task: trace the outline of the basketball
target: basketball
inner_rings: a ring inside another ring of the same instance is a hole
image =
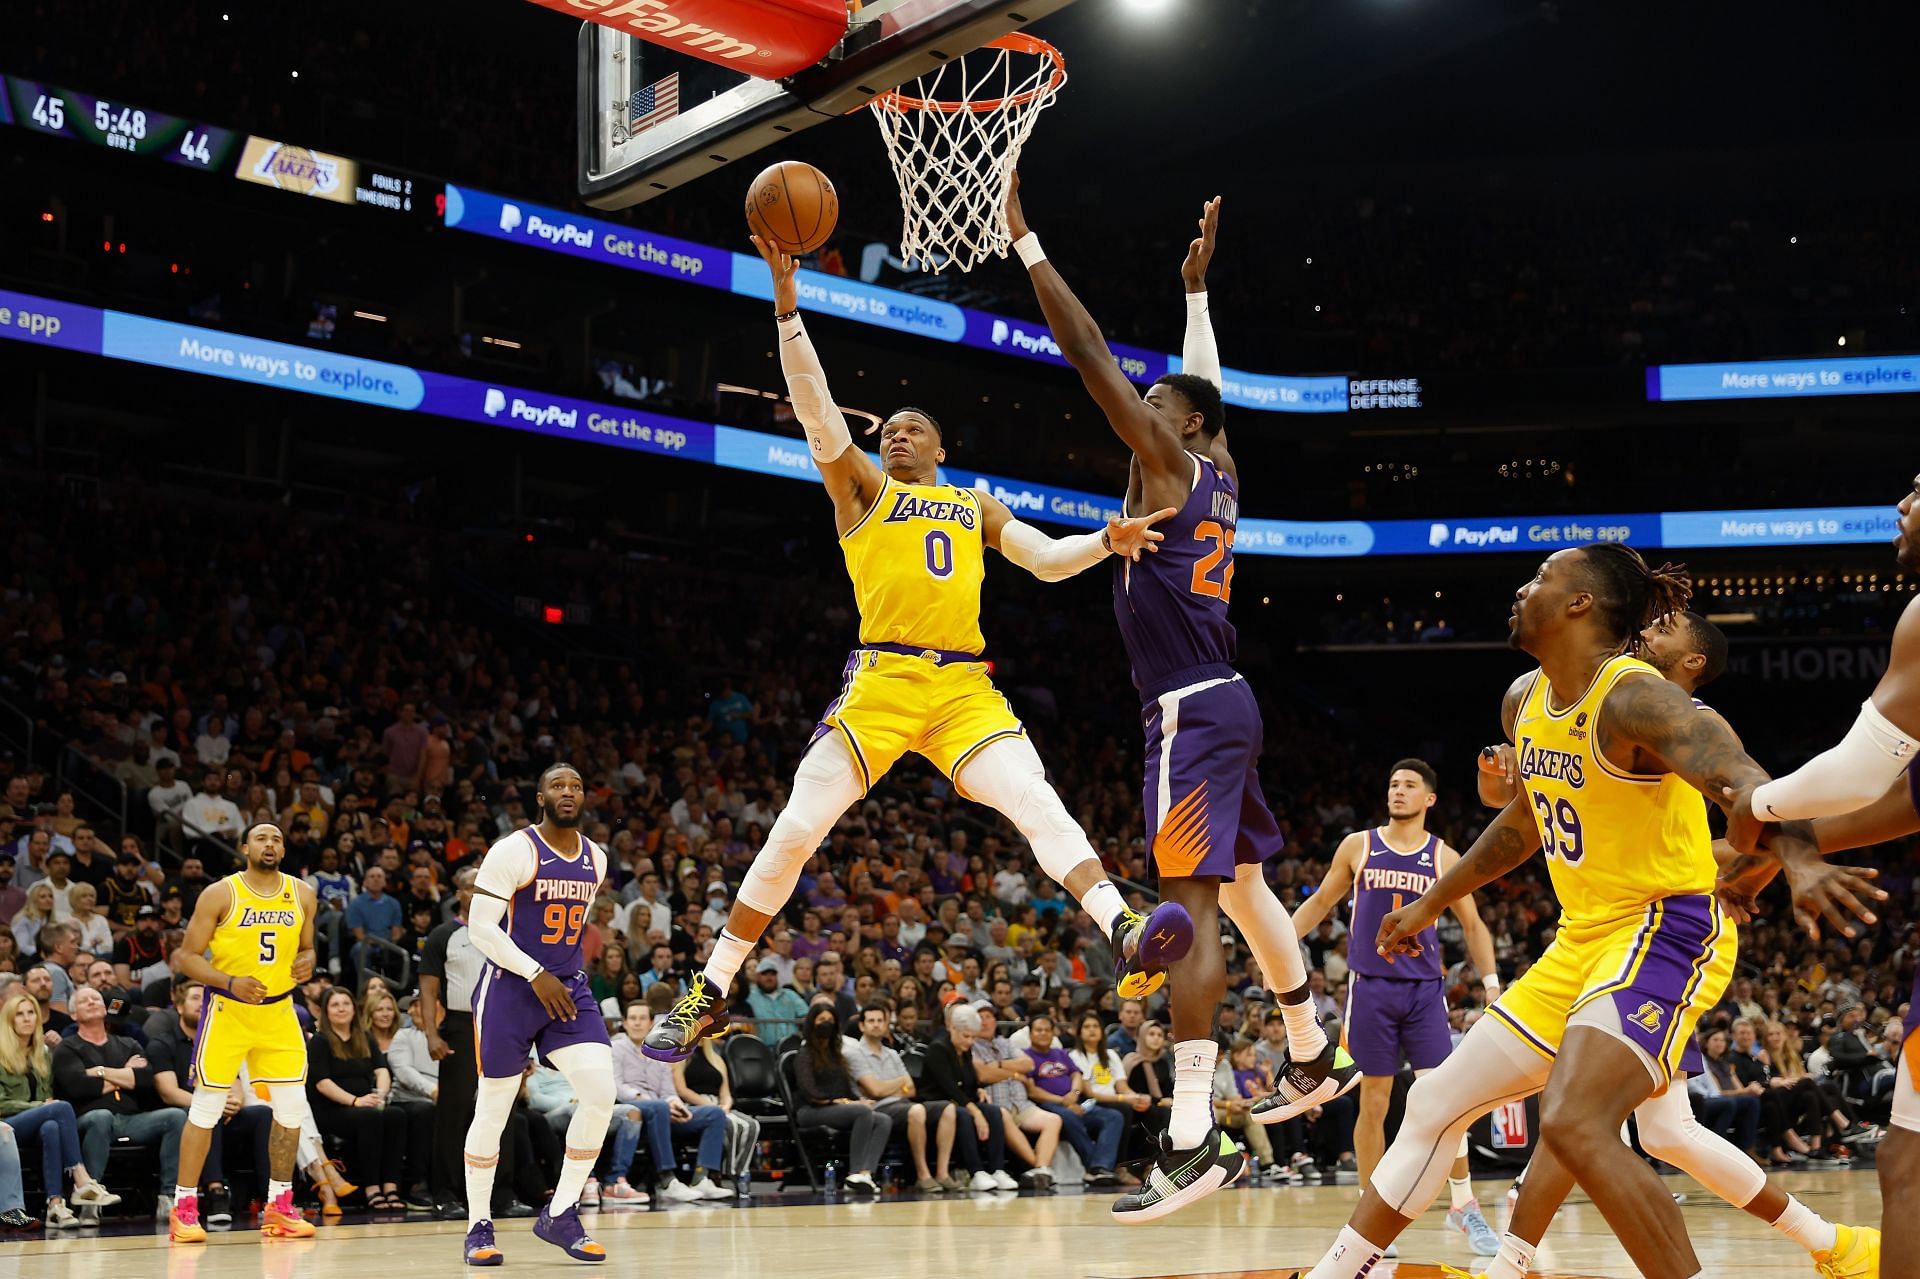
[[[791,254],[811,252],[824,243],[836,228],[839,201],[832,182],[822,171],[804,162],[786,161],[767,166],[750,184],[745,210],[750,229],[762,239]]]

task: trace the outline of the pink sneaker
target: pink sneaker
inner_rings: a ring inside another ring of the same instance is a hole
[[[649,1203],[650,1199],[646,1193],[632,1186],[624,1177],[603,1188],[603,1200],[607,1203],[635,1205],[643,1205]]]

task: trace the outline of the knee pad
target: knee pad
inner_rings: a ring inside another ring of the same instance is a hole
[[[1030,842],[1051,837],[1072,837],[1084,840],[1084,835],[1046,779],[1045,770],[1034,746],[1025,736],[998,739],[977,753],[965,766],[955,783],[967,797],[1003,813]]]
[[[761,914],[777,914],[787,903],[805,865],[834,822],[865,793],[857,769],[844,742],[837,735],[821,738],[807,751],[796,770],[788,804],[779,815],[762,848],[756,853],[737,896],[741,904]]]
[[[552,1063],[566,1078],[577,1100],[577,1106],[570,1126],[595,1127],[603,1138],[611,1122],[616,1094],[611,1048],[604,1044],[577,1043],[555,1050],[550,1056]]]
[[[488,1156],[497,1155],[503,1131],[518,1094],[521,1080],[518,1076],[498,1078],[481,1076],[477,1084],[473,1117],[465,1143],[466,1150],[470,1155]]]
[[[212,1129],[221,1121],[231,1089],[224,1087],[217,1088],[202,1084],[195,1087],[187,1114],[187,1121],[202,1129]]]
[[[280,1127],[297,1130],[308,1124],[311,1113],[303,1085],[288,1083],[273,1083],[267,1085],[269,1099],[275,1122]]]
[[[1685,1085],[1677,1082],[1636,1108],[1640,1143],[1649,1155],[1686,1171],[1718,1197],[1738,1207],[1745,1207],[1766,1185],[1766,1172],[1728,1141],[1703,1127],[1695,1119]]]

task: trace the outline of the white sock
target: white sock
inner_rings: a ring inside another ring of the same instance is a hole
[[[562,1166],[548,1207],[549,1215],[557,1215],[577,1205],[585,1183],[599,1157],[599,1148],[594,1149],[583,1157],[577,1157],[570,1146],[563,1159]]]
[[[1325,1051],[1328,1041],[1315,1013],[1313,1002],[1310,998],[1298,1003],[1281,1003],[1280,1008],[1286,1027],[1290,1055],[1296,1064],[1307,1064],[1315,1060]]]
[[[1359,1279],[1378,1262],[1385,1247],[1371,1243],[1347,1225],[1342,1228],[1335,1243],[1323,1259],[1303,1279]]]
[[[1451,1210],[1457,1211],[1474,1202],[1474,1193],[1470,1177],[1457,1179],[1449,1177],[1448,1182]]]
[[[1116,921],[1125,913],[1126,905],[1117,887],[1109,879],[1102,879],[1089,889],[1081,901],[1081,906],[1094,920],[1108,938],[1112,938]]]
[[[1810,1252],[1831,1251],[1837,1244],[1837,1230],[1834,1224],[1812,1210],[1790,1194],[1787,1206],[1776,1220],[1771,1223],[1774,1229],[1778,1230]]]
[[[709,985],[722,995],[728,994],[733,980],[755,945],[754,941],[736,937],[723,928],[715,939],[714,946],[703,972]]]
[[[1485,1273],[1484,1279],[1526,1279],[1535,1258],[1536,1246],[1528,1243],[1513,1233],[1509,1232],[1503,1235],[1499,1251]]]
[[[1178,1150],[1197,1146],[1213,1125],[1212,1101],[1214,1077],[1219,1049],[1217,1042],[1211,1039],[1178,1041],[1174,1046],[1174,1096],[1169,1128],[1170,1143]]]
[[[279,1202],[283,1194],[290,1194],[292,1189],[292,1183],[288,1181],[277,1181],[269,1179],[267,1200],[270,1205]]]
[[[469,1151],[464,1153],[465,1177],[470,1227],[491,1220],[491,1200],[498,1163],[498,1152],[490,1156],[479,1156]]]
[[[180,1186],[176,1185],[174,1195],[174,1202],[176,1207],[197,1202],[198,1194],[197,1187]]]

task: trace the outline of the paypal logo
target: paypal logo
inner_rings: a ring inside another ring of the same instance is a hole
[[[516,395],[511,397],[498,388],[488,387],[483,398],[483,410],[488,417],[496,417],[504,412],[508,417],[538,426],[557,426],[569,429],[577,428],[580,412],[578,408],[566,408],[551,402],[534,404]]]
[[[483,411],[490,417],[496,417],[506,406],[505,394],[496,388],[488,387],[485,393],[483,403]]]
[[[1004,345],[1010,333],[1010,328],[1006,321],[996,318],[992,323],[991,341],[995,346]]]
[[[1033,354],[1041,354],[1056,357],[1061,355],[1060,348],[1047,332],[1029,333],[1015,326],[1008,332],[1009,326],[1003,321],[995,320],[993,339],[996,345],[1003,344],[1003,339],[1017,349]]]
[[[1443,523],[1433,523],[1430,528],[1429,535],[1429,546],[1436,548],[1446,544],[1450,537],[1451,533],[1449,526]]]
[[[500,212],[500,228],[502,232],[509,233],[514,231],[521,225],[523,218],[522,213],[518,206],[510,203],[503,203]]]

